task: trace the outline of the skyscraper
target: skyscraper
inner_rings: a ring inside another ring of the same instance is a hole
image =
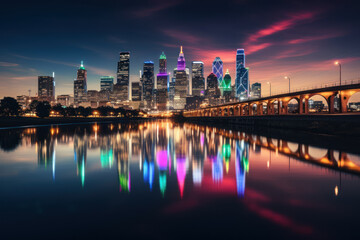
[[[192,96],[204,96],[205,88],[204,69],[204,63],[200,61],[193,61],[192,64]]]
[[[207,78],[207,84],[206,95],[205,95],[207,100],[209,103],[209,105],[215,105],[218,97],[218,81],[216,76],[214,73],[210,73],[210,74]]]
[[[74,82],[74,104],[77,106],[82,103],[87,101],[87,71],[84,67],[83,62],[82,60],[81,63],[80,67],[77,71],[77,77]]]
[[[175,77],[172,77],[169,82],[168,90],[168,94],[169,98],[168,99],[169,105],[169,109],[174,109],[174,105],[175,89],[175,79],[176,81]]]
[[[175,79],[175,88],[174,105],[174,109],[184,109],[186,104],[186,98],[188,90],[188,73],[186,67],[185,59],[182,47],[181,45],[180,53],[179,54],[177,67],[174,71]]]
[[[229,72],[228,70],[228,68],[224,77],[220,87],[221,93],[221,95],[225,98],[225,102],[229,102],[231,94],[232,89],[231,86],[231,77]]]
[[[255,83],[251,85],[251,97],[257,98],[261,98],[261,83]]]
[[[219,58],[221,57],[216,57],[214,61],[213,60],[212,71],[216,76],[218,81],[218,85],[219,87],[223,79],[223,63],[221,59]]]
[[[113,90],[113,85],[114,77],[110,76],[103,76],[102,78],[101,76],[100,83],[100,87],[101,91],[105,91],[112,92]]]
[[[55,88],[54,73],[53,76],[38,76],[38,96],[40,100],[48,101],[50,102],[55,100]]]
[[[248,75],[249,69],[245,67],[245,56],[244,49],[237,49],[236,60],[236,67],[235,92],[235,96],[241,100],[246,99],[248,98],[249,94],[249,79]]]
[[[129,95],[130,69],[130,52],[120,52],[119,63],[118,61],[117,72],[117,83],[115,87],[114,88],[115,93],[116,91],[117,99],[121,101],[125,101],[129,99]]]
[[[140,82],[132,82],[132,101],[141,101],[141,87]]]
[[[168,95],[168,90],[169,74],[165,71],[167,71],[167,63],[166,56],[163,51],[159,59],[159,73],[157,74],[156,93],[156,99],[157,109],[161,111],[165,110],[167,109]]]
[[[153,99],[154,79],[154,63],[151,61],[145,61],[143,67],[142,84],[144,107],[150,109],[153,107],[152,102],[153,104]]]

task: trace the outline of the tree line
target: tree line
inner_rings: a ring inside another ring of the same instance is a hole
[[[0,116],[18,116],[25,115],[28,113],[35,113],[38,117],[42,118],[49,117],[51,113],[54,115],[65,117],[87,117],[92,115],[101,116],[131,117],[138,117],[140,112],[139,110],[132,110],[121,108],[115,108],[108,106],[102,106],[95,109],[90,107],[77,107],[69,106],[71,107],[66,107],[59,104],[51,106],[49,102],[45,101],[39,101],[35,100],[31,102],[27,109],[22,110],[17,100],[11,97],[4,97],[0,102]]]

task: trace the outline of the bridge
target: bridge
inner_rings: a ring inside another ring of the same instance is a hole
[[[233,102],[221,105],[214,106],[210,106],[203,108],[194,110],[184,111],[183,116],[186,117],[220,117],[224,116],[229,117],[233,116],[272,115],[284,115],[289,114],[288,103],[294,99],[298,102],[298,110],[295,114],[309,114],[309,99],[314,96],[322,96],[328,105],[328,114],[332,114],[336,113],[335,106],[335,97],[339,96],[340,103],[339,105],[341,113],[348,113],[348,102],[351,96],[360,91],[360,79],[356,80],[346,81],[342,86],[336,83],[330,84],[325,84],[318,87],[308,89],[298,90],[291,92],[285,93],[254,99],[238,102]]]
[[[193,124],[189,124],[189,128],[194,126],[198,126],[201,132],[207,132],[211,135],[212,132],[230,139],[242,141],[242,140],[246,142],[251,146],[259,146],[272,152],[278,153],[283,155],[303,162],[338,171],[342,171],[360,176],[360,165],[345,152],[324,148],[319,148],[325,151],[323,156],[313,156],[308,149],[312,146],[307,144],[288,141],[284,139],[270,138],[272,137],[256,135],[244,132],[227,130],[219,128],[213,128],[204,126],[200,126]]]

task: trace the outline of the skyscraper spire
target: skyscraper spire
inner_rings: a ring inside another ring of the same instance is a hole
[[[85,69],[83,63],[83,61],[81,61],[80,69]]]
[[[185,59],[182,46],[181,45],[180,52],[178,59],[177,70],[180,71],[185,70],[186,66]]]

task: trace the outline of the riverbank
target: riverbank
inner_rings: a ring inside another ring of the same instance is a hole
[[[91,117],[50,117],[46,118],[28,117],[22,117],[0,117],[0,128],[21,127],[26,127],[46,125],[68,124],[89,123],[93,123],[97,122],[102,123],[124,123],[132,121],[136,121],[140,122],[149,120],[150,119],[137,117],[133,118],[129,118],[107,117],[95,117],[97,118]]]
[[[262,131],[267,129],[280,130],[284,129],[298,131],[308,132],[318,134],[349,136],[360,137],[360,114],[354,114],[322,115],[289,115],[267,116],[252,116],[230,117],[184,117],[182,121],[200,124],[211,124],[220,127],[237,128],[241,127],[253,131]]]

